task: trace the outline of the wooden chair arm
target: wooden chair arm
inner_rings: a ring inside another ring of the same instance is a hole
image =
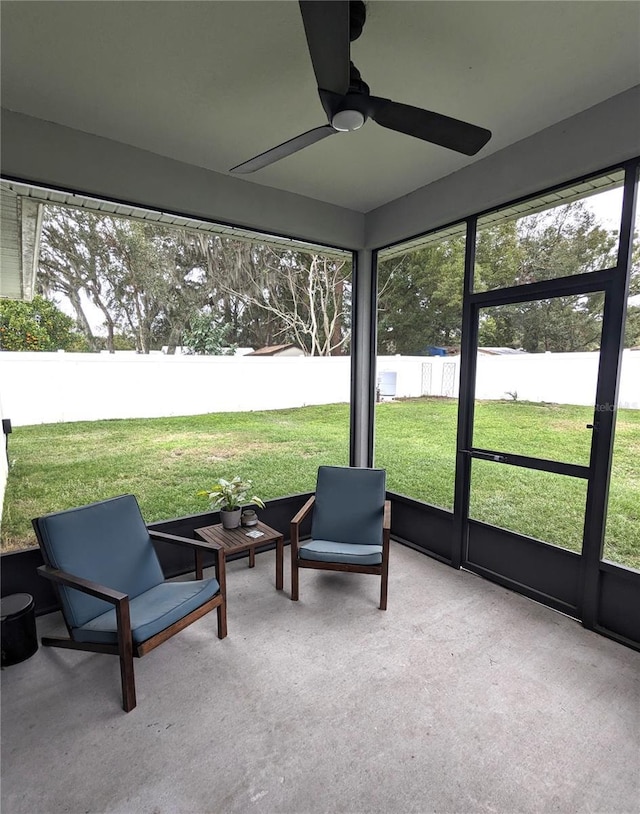
[[[37,568],[37,572],[43,577],[59,584],[76,589],[82,592],[116,605],[128,600],[128,595],[119,591],[106,587],[94,582],[46,565],[42,565]]]
[[[383,561],[388,560],[390,541],[391,515],[391,501],[386,500],[384,506],[383,529]]]
[[[310,512],[315,502],[315,495],[312,495],[297,513],[291,521],[290,526],[290,543],[292,554],[298,551],[299,540],[299,527],[301,523]]]
[[[390,531],[391,525],[391,501],[386,499],[384,506],[383,529]]]
[[[38,573],[45,578],[62,585],[76,589],[114,605],[116,619],[117,647],[121,662],[121,672],[123,688],[123,708],[129,712],[135,705],[135,687],[133,681],[132,665],[133,647],[130,614],[129,595],[94,582],[45,565],[36,568]]]
[[[221,544],[214,542],[205,542],[200,540],[192,539],[152,529],[148,529],[149,533],[151,537],[171,543],[193,548],[198,548],[204,550],[218,550],[222,549]]]
[[[306,517],[313,506],[315,501],[315,495],[312,495],[306,502],[294,517],[291,521],[291,525],[299,525],[305,517]]]
[[[190,548],[194,551],[195,557],[195,567],[196,579],[203,579],[203,567],[202,554],[206,551],[212,551],[216,554],[215,569],[216,578],[220,586],[221,592],[224,597],[226,590],[226,571],[224,551],[223,546],[216,542],[206,542],[202,540],[191,539],[164,532],[148,529],[150,536],[160,540]]]

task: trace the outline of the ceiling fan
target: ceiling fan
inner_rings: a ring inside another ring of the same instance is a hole
[[[366,8],[363,0],[299,0],[309,50],[322,105],[328,118],[329,123],[301,134],[234,167],[230,171],[236,173],[251,173],[282,159],[320,140],[337,133],[357,130],[370,118],[382,126],[467,155],[474,155],[488,142],[492,135],[489,130],[436,113],[371,95],[369,88],[350,59],[350,44],[360,36],[366,19]]]

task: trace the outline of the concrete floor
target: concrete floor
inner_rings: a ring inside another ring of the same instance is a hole
[[[392,545],[388,612],[377,610],[379,580],[373,576],[301,572],[300,603],[274,590],[274,552],[258,555],[253,571],[242,560],[228,565],[229,638],[216,639],[214,612],[135,663],[139,706],[129,714],[122,712],[117,658],[42,648],[31,659],[2,672],[2,814],[47,814],[55,812],[111,812],[156,814],[258,812],[403,814],[407,812],[640,812],[640,654],[583,629],[578,623],[466,572],[457,572],[405,547]],[[59,615],[39,619],[40,634],[62,630]]]

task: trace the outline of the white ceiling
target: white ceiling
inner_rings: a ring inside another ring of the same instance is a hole
[[[5,108],[92,133],[222,173],[237,164],[296,135],[326,122],[317,94],[298,3],[293,0],[174,2],[169,1],[119,2],[25,2],[6,0],[0,4],[2,31],[2,104]],[[474,159],[368,123],[358,132],[336,135],[243,179],[365,212],[397,198],[640,83],[640,2],[561,0],[545,2],[417,2],[370,0],[364,34],[352,46],[352,57],[374,94],[442,113],[492,129],[493,139]]]

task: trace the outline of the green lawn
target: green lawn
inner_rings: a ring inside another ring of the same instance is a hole
[[[117,420],[17,427],[9,438],[10,471],[2,523],[2,551],[35,544],[29,519],[41,514],[128,492],[136,494],[148,522],[206,511],[206,502],[194,494],[217,477],[238,474],[253,480],[256,493],[265,499],[312,490],[318,465],[348,463],[349,407],[345,404],[261,412],[213,414],[188,417]],[[389,489],[447,508],[453,505],[457,402],[444,399],[414,399],[376,404],[376,465],[387,468]],[[584,511],[585,483],[575,479],[474,460],[471,505],[471,516],[579,551]],[[584,427],[592,418],[592,410],[580,407],[512,402],[483,402],[476,407],[476,445],[586,464],[591,433]],[[619,411],[608,523],[606,557],[640,569],[640,466],[640,410]]]
[[[136,494],[147,522],[207,511],[207,500],[196,496],[196,491],[207,487],[216,478],[240,475],[253,481],[255,492],[264,500],[313,489],[318,465],[325,463],[344,465],[348,464],[349,408],[346,404],[252,413],[222,413],[183,417],[117,420],[41,425],[15,428],[10,438],[10,460],[16,460],[10,470],[2,522],[2,546],[4,550],[34,542],[29,519],[41,514],[128,492]]]

